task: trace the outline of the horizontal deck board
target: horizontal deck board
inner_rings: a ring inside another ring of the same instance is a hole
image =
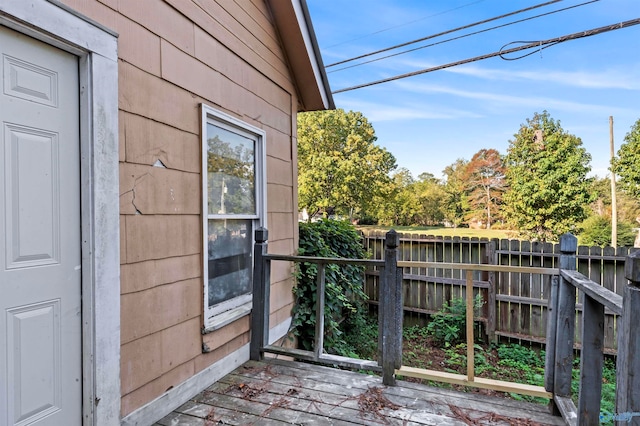
[[[504,419],[529,419],[529,424],[552,425],[563,424],[561,418],[549,415],[545,406],[473,393],[466,393],[401,381],[394,387],[384,386],[380,377],[306,363],[273,359],[268,359],[262,362],[250,361],[212,385],[157,423],[156,426],[201,426],[213,424],[249,424],[254,425],[273,424],[338,425],[343,426],[381,424],[417,426],[424,425],[466,425],[470,420],[482,422],[491,419],[491,425],[506,425],[510,422]]]

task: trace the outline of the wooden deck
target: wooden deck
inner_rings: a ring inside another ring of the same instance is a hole
[[[158,422],[155,426],[273,425],[285,424],[306,425],[370,425],[374,424],[393,425],[563,425],[562,419],[549,414],[546,406],[519,402],[511,399],[459,392],[400,381],[396,387],[383,386],[380,377],[297,362],[269,359],[262,362],[250,361],[204,391]]]

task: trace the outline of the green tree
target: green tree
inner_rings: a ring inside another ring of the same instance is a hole
[[[405,168],[401,168],[393,174],[389,184],[382,194],[379,194],[375,202],[376,208],[375,216],[380,224],[388,226],[399,225],[401,226],[414,224],[413,220],[420,208],[417,197],[412,190],[415,182],[409,170]]]
[[[307,209],[311,216],[319,214],[327,215],[332,213],[347,215],[352,218],[357,214],[366,214],[376,196],[383,194],[390,181],[389,173],[397,167],[395,157],[385,149],[375,144],[377,139],[373,127],[361,112],[337,110],[300,113],[297,118],[299,206]]]
[[[614,161],[613,166],[616,174],[620,176],[620,185],[622,190],[634,198],[640,198],[640,119],[633,124],[630,131],[625,135],[624,142],[618,151],[617,159]]]
[[[452,225],[456,227],[462,224],[468,215],[469,210],[468,199],[465,182],[464,175],[468,162],[460,158],[443,170],[446,180],[445,179],[444,190],[445,194],[443,206],[444,214],[444,219]]]
[[[441,182],[429,173],[423,173],[415,180],[408,169],[402,168],[392,175],[392,181],[384,196],[380,196],[376,201],[377,211],[376,215],[379,224],[389,226],[432,225],[441,224],[444,218],[443,204],[445,199],[445,194]]]
[[[420,225],[437,225],[442,223],[445,218],[445,211],[444,207],[447,196],[442,182],[430,173],[423,173],[419,175],[418,179],[413,186],[413,192],[417,195],[417,199],[419,204],[419,210],[413,223]]]
[[[494,149],[480,149],[472,158],[465,168],[464,178],[470,206],[474,217],[486,223],[486,228],[490,229],[493,222],[497,219],[499,208],[502,203],[503,194],[505,190],[505,169],[502,158],[498,151]]]
[[[609,178],[595,178],[592,184],[592,195],[593,201],[590,205],[592,214],[611,218],[612,213],[611,200],[611,186]],[[627,192],[620,189],[620,185],[617,185],[616,191],[617,205],[617,216],[618,222],[626,222],[637,226],[640,218],[640,198],[633,197]]]
[[[612,224],[610,217],[596,215],[592,215],[583,222],[581,226],[582,230],[579,236],[579,244],[584,245],[611,246]],[[635,240],[636,234],[632,226],[629,222],[619,222],[617,225],[617,246],[633,246]]]
[[[588,211],[590,215],[581,223],[581,231],[579,235],[579,242],[583,245],[595,245],[604,246],[611,245],[612,221],[611,186],[609,178],[596,178],[592,183],[591,188],[593,200]],[[637,219],[640,215],[640,201],[617,189],[617,246],[632,246],[637,232],[633,229],[637,224]]]
[[[590,156],[583,147],[581,139],[564,131],[559,123],[545,111],[541,114],[535,113],[533,117],[520,127],[519,131],[510,142],[507,155],[505,159],[507,184],[509,188],[505,193],[503,211],[508,221],[526,237],[544,240],[554,240],[565,232],[575,231],[578,225],[586,216],[585,208],[591,200],[590,181],[586,174],[590,171]]]

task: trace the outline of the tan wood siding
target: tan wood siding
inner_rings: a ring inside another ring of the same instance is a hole
[[[166,168],[200,174],[201,164],[200,158],[201,146],[199,134],[184,131],[145,117],[120,111],[121,144],[126,146],[120,153],[122,162],[139,164],[154,165],[159,159]]]
[[[194,255],[176,257],[125,264],[121,265],[121,293],[124,294],[138,292],[159,286],[192,279],[201,279],[201,258],[199,253]]]
[[[201,336],[203,298],[202,255],[200,103],[206,103],[265,131],[267,144],[268,225],[272,250],[291,255],[297,245],[297,208],[295,128],[298,101],[289,67],[268,7],[262,0],[148,0],[142,1],[92,0],[62,0],[65,4],[118,33],[119,78],[118,85],[119,117],[121,245],[121,321],[122,416],[128,414],[249,342],[249,322],[247,316],[209,335]],[[272,324],[278,324],[290,317],[292,302],[292,267],[283,264],[274,268]]]

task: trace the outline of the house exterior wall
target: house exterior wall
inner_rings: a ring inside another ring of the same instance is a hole
[[[298,101],[288,66],[268,9],[263,0],[146,0],[142,1],[104,0],[61,0],[69,7],[119,33],[118,54],[121,287],[121,415],[125,416],[245,345],[249,342],[249,317],[243,317],[216,331],[202,336],[203,316],[201,154],[200,104],[204,103],[265,131],[267,152],[268,226],[271,252],[292,253],[297,245],[297,208],[295,128]],[[276,263],[272,273],[272,303],[271,324],[280,324],[289,317],[293,301],[291,267]]]

